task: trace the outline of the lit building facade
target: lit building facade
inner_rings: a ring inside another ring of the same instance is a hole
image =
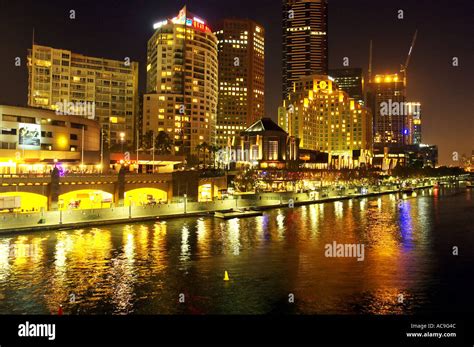
[[[269,118],[262,118],[253,124],[240,134],[239,142],[233,148],[237,151],[236,155],[237,163],[241,165],[254,167],[258,169],[286,169],[294,167],[298,164],[299,156],[299,140],[291,136]]]
[[[265,35],[264,28],[252,20],[242,19],[224,19],[220,25],[219,30],[215,33],[218,39],[219,81],[219,91],[217,115],[217,146],[222,147],[230,145],[239,134],[257,120],[263,118],[265,114],[264,90],[265,86],[264,45]]]
[[[144,96],[143,105],[143,134],[152,131],[155,135],[160,131],[165,131],[174,142],[174,154],[179,155],[197,154],[197,146],[202,143],[215,144],[216,136],[216,120],[218,92],[218,77],[217,38],[203,20],[193,15],[184,7],[177,16],[172,19],[159,22],[154,25],[155,32],[148,42],[147,73],[147,92]]]
[[[406,107],[407,111],[406,122],[405,130],[406,128],[408,133],[405,137],[406,142],[405,144],[409,145],[413,145],[413,144],[417,145],[422,144],[422,128],[421,107],[421,103],[417,102],[408,102]]]
[[[328,71],[328,0],[283,0],[282,12],[283,30],[283,55],[282,59],[283,85],[283,101],[287,98],[289,93],[293,91],[293,84],[301,77],[316,74],[322,74],[327,75]]]
[[[105,144],[110,146],[119,145],[123,142],[133,144],[135,118],[137,117],[138,99],[138,62],[133,62],[126,58],[122,61],[87,56],[62,49],[58,49],[34,44],[32,48],[28,53],[28,69],[29,73],[28,94],[28,105],[32,107],[39,107],[52,110],[62,114],[79,114],[87,118],[98,120],[103,130]],[[76,112],[83,106],[82,111],[86,108],[86,112]]]
[[[330,77],[323,75],[315,75],[301,78],[295,85],[295,90],[284,103],[284,108],[280,108],[279,115],[279,125],[292,136],[300,139],[300,148],[329,153],[330,166],[339,168],[346,167],[355,167],[363,163],[369,164],[372,152],[372,120],[370,110],[359,103],[354,99],[349,97],[347,93],[339,89],[337,85]]]
[[[427,167],[436,167],[438,163],[438,148],[436,145],[418,144],[409,144],[411,145],[391,146],[386,147],[376,146],[374,149],[374,157],[372,163],[374,167],[380,168],[384,171],[394,170],[397,166],[402,167],[422,168]]]
[[[408,142],[409,129],[406,128],[407,124],[407,115],[408,115],[406,99],[406,85],[404,79],[397,74],[388,74],[386,75],[377,75],[368,83],[366,104],[371,109],[373,114],[374,136],[374,144],[377,146],[397,146],[407,144]]]
[[[354,99],[358,102],[364,104],[364,97],[363,88],[364,80],[361,68],[342,68],[340,69],[330,69],[329,74],[334,80],[340,89],[346,92],[350,97]]]
[[[39,173],[49,173],[54,166],[59,165],[64,169],[77,170],[85,169],[89,170],[94,169],[100,170],[101,159],[100,126],[98,122],[78,116],[57,115],[54,111],[37,108],[0,105],[0,127],[1,131],[0,150],[0,174]]]

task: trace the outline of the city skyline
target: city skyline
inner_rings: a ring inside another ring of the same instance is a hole
[[[91,0],[0,0],[0,263],[0,313],[5,321],[2,337],[9,344],[90,342],[91,336],[105,343],[159,341],[190,344],[237,342],[311,344],[409,343],[436,341],[451,345],[472,339],[474,244],[474,103],[472,95],[473,49],[472,0],[391,0],[165,0],[103,1]],[[228,335],[202,334],[211,327]],[[176,326],[187,333],[176,335]]]
[[[347,1],[329,1],[329,46],[330,68],[341,68],[344,56],[349,58],[349,67],[361,67],[366,75],[368,60],[368,41],[374,39],[374,73],[384,73],[397,72],[406,57],[413,31],[418,28],[419,36],[408,74],[408,99],[420,101],[423,106],[423,143],[438,144],[440,151],[440,164],[455,165],[460,163],[452,160],[455,153],[469,155],[472,149],[474,125],[469,116],[469,109],[472,102],[469,98],[469,77],[472,73],[472,67],[467,64],[472,53],[465,50],[465,44],[472,32],[462,7],[463,2],[458,1],[448,9],[442,8],[440,1],[430,6],[430,17],[422,14],[427,2],[415,4],[400,2],[388,8],[369,1],[361,1],[358,8]],[[6,79],[20,81],[12,86],[0,86],[0,101],[4,103],[26,105],[27,95],[26,49],[31,48],[32,27],[35,26],[35,43],[68,49],[82,54],[119,60],[123,56],[140,63],[140,91],[144,90],[144,73],[146,57],[146,41],[153,31],[152,24],[159,20],[166,18],[168,13],[174,13],[186,4],[191,11],[207,19],[214,31],[218,20],[227,17],[246,17],[261,22],[266,31],[266,116],[276,120],[281,97],[281,60],[275,57],[281,54],[281,2],[277,0],[263,1],[256,7],[245,1],[239,6],[215,4],[211,1],[191,1],[161,5],[143,1],[137,8],[143,8],[130,16],[130,24],[120,26],[124,22],[120,18],[121,5],[113,8],[103,3],[99,5],[117,15],[107,17],[110,25],[96,21],[100,6],[96,14],[86,12],[87,2],[70,5],[66,2],[52,2],[45,6],[31,5],[25,18],[31,17],[31,21],[25,20],[20,24],[13,21],[20,8],[13,5],[1,13],[10,13],[0,25],[15,29],[17,40],[6,39],[6,44],[2,45],[0,61]],[[432,24],[442,19],[451,30],[442,31]],[[57,38],[51,27],[60,28],[68,34]],[[16,56],[24,58],[20,67],[13,65]],[[70,8],[76,10],[76,19],[72,20],[68,17]],[[404,19],[397,19],[397,12],[401,8],[404,12]],[[452,57],[458,57],[459,67],[452,66]],[[351,26],[362,21],[364,26]],[[91,39],[90,31],[96,33]],[[347,26],[354,29],[347,32]],[[443,52],[436,56],[433,52]]]

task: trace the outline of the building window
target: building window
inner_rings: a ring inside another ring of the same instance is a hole
[[[251,148],[251,152],[252,156],[251,160],[260,160],[259,155],[259,145],[252,145]]]
[[[269,141],[269,146],[268,159],[271,160],[278,160],[278,141]]]
[[[17,133],[17,129],[9,128],[2,128],[1,133],[3,135],[16,135]]]

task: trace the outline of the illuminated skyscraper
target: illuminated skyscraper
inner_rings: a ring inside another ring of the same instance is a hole
[[[329,70],[329,75],[334,78],[335,81],[341,90],[345,91],[352,98],[356,99],[360,103],[364,103],[363,84],[364,82],[361,68],[342,68],[340,69],[333,69]]]
[[[160,21],[154,25],[155,32],[148,42],[147,75],[147,92],[144,96],[143,109],[143,134],[152,131],[155,135],[160,131],[165,131],[174,142],[174,154],[179,155],[197,154],[196,147],[205,142],[210,145],[215,143],[216,118],[218,91],[217,39],[207,24],[201,19],[193,15],[184,7],[177,16],[169,20]]]
[[[409,131],[406,127],[407,123],[406,94],[406,86],[403,78],[396,74],[389,74],[385,75],[377,75],[368,83],[366,104],[372,110],[374,121],[374,144],[385,146],[398,146],[407,144],[408,140]]]
[[[279,108],[279,125],[292,136],[300,139],[300,147],[304,149],[327,152],[329,156],[330,164],[335,167],[354,167],[361,163],[369,163],[372,151],[372,117],[369,109],[359,103],[342,90],[326,75],[314,75],[301,78],[295,85],[295,92],[291,93],[284,103],[284,108]]]
[[[413,144],[422,144],[422,132],[421,105],[419,102],[407,102],[405,106],[407,111],[406,124],[405,129],[407,129],[408,133],[405,138],[406,138],[406,144],[410,145]]]
[[[105,140],[110,146],[121,144],[122,140],[127,143],[133,143],[135,118],[137,114],[138,104],[138,63],[132,62],[126,58],[122,61],[86,56],[66,50],[37,45],[33,45],[28,55],[29,82],[28,87],[28,106],[39,107],[53,110],[57,112],[75,114],[82,103],[91,111],[83,116],[95,119],[100,123]],[[74,109],[68,106],[74,104]]]
[[[217,143],[220,147],[224,147],[249,126],[265,116],[264,99],[264,85],[265,81],[264,62],[264,39],[265,35],[263,27],[253,21],[245,19],[226,19],[221,24],[216,34],[218,39],[219,83],[219,92],[217,116]]]
[[[293,83],[297,81],[300,77],[316,74],[328,75],[328,0],[283,0],[283,11],[282,15],[283,23],[283,89],[282,89],[284,101],[288,95],[293,89]]]

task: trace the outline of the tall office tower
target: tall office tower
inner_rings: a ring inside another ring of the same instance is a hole
[[[37,107],[55,110],[59,114],[73,114],[95,119],[100,123],[105,144],[110,146],[133,143],[135,118],[137,114],[138,102],[138,63],[132,62],[127,58],[122,61],[86,56],[66,50],[43,46],[33,44],[32,50],[28,50],[28,69],[29,73],[28,96],[28,106]]]
[[[421,129],[422,131],[421,108],[421,103],[417,102],[407,102],[404,106],[404,110],[406,111],[405,140],[405,144],[410,145],[414,144],[418,145],[422,143],[422,136]]]
[[[327,75],[328,71],[328,0],[283,0],[283,69],[283,101],[287,98],[288,94],[293,90],[293,83],[297,81],[300,77],[316,74],[320,74]]]
[[[331,164],[336,167],[354,167],[363,162],[369,164],[372,153],[372,119],[370,109],[360,104],[337,86],[327,75],[305,76],[295,83],[295,92],[291,93],[284,103],[284,108],[279,108],[279,125],[292,136],[300,139],[300,148],[328,152]]]
[[[363,87],[364,81],[361,68],[343,68],[339,69],[330,69],[329,74],[334,80],[341,90],[345,91],[352,98],[356,99],[360,103],[364,104],[364,100]]]
[[[205,142],[209,144],[215,144],[216,117],[218,93],[218,77],[217,38],[205,22],[192,14],[184,7],[175,18],[159,22],[154,25],[155,32],[148,42],[147,81],[147,92],[144,96],[143,109],[143,133],[165,131],[174,142],[174,154],[179,155],[198,154],[197,146]]]
[[[217,115],[217,143],[218,147],[224,147],[233,142],[233,138],[237,136],[255,122],[265,116],[264,101],[264,85],[265,81],[264,62],[264,39],[265,35],[263,27],[252,20],[240,19],[225,19],[220,25],[216,33],[218,40],[219,84],[219,93]]]
[[[372,111],[374,119],[374,145],[379,146],[396,147],[406,144],[409,131],[406,127],[407,112],[405,103],[406,97],[406,86],[403,78],[396,74],[389,74],[385,75],[377,75],[368,83],[366,104]]]

